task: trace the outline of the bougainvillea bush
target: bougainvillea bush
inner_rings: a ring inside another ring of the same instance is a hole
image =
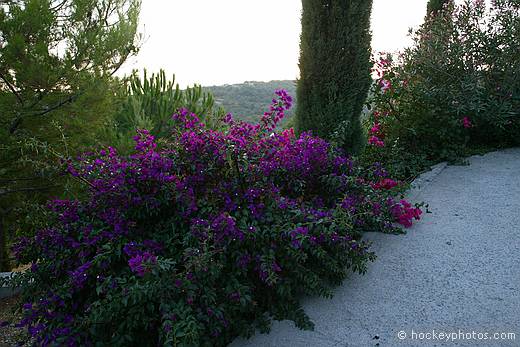
[[[135,138],[135,152],[129,156],[119,156],[113,148],[86,154],[67,164],[67,171],[89,186],[88,198],[77,200],[56,200],[49,203],[55,218],[33,238],[20,239],[14,250],[19,262],[33,264],[22,277],[25,282],[22,326],[26,326],[40,345],[153,346],[224,346],[238,335],[251,336],[256,329],[267,332],[271,319],[291,319],[301,328],[312,328],[312,324],[300,306],[299,299],[304,294],[330,296],[332,286],[340,284],[349,271],[365,272],[366,263],[375,257],[360,235],[364,230],[398,231],[420,217],[421,209],[392,197],[399,188],[377,164],[368,170],[359,168],[353,161],[321,139],[306,133],[297,138],[292,131],[274,132],[276,124],[291,105],[291,98],[283,91],[277,91],[277,97],[258,125],[234,121],[230,115],[226,116],[227,129],[223,131],[209,130],[197,116],[181,109],[173,117],[175,125],[170,138],[159,147],[147,131],[141,130]]]
[[[414,44],[398,56],[380,55],[375,61],[377,79],[372,92],[373,111],[367,125],[369,140],[367,156],[381,159],[399,176],[413,176],[414,169],[441,160],[454,160],[477,151],[520,144],[520,61],[517,56],[520,49],[520,6],[518,1],[494,0],[490,8],[486,8],[486,2],[467,0],[458,5],[449,4],[441,13],[431,17],[412,35]]]

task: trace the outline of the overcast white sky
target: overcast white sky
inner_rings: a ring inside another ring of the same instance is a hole
[[[169,75],[175,73],[177,82],[183,87],[197,83],[205,86],[238,83],[246,81],[263,81],[289,79],[295,79],[298,75],[298,65],[301,5],[301,0],[142,0],[141,31],[145,35],[140,54],[128,61],[120,71],[120,75],[130,72],[134,68],[140,69],[145,68],[152,73],[163,67]],[[391,51],[398,50],[409,44],[408,29],[420,25],[424,19],[427,0],[374,0],[372,16],[373,48],[378,51]]]

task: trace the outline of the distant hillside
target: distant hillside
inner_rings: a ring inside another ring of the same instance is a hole
[[[216,100],[217,104],[223,106],[227,112],[231,112],[236,119],[241,119],[250,122],[256,122],[263,113],[268,110],[270,103],[274,96],[275,89],[285,89],[295,100],[296,92],[296,88],[295,81],[287,80],[280,81],[260,82],[249,81],[239,84],[204,87],[204,89],[212,92]],[[294,113],[295,102],[292,108],[283,121],[287,121]]]

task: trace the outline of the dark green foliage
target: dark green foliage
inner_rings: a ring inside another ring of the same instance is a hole
[[[434,15],[440,11],[442,11],[443,8],[449,4],[453,4],[453,0],[429,0],[427,6],[427,17]]]
[[[60,152],[66,154],[73,153],[80,148],[94,143],[98,131],[112,112],[114,105],[114,81],[111,76],[129,56],[137,51],[136,32],[140,6],[140,0],[14,0],[1,2],[0,11],[0,229],[3,235],[15,233],[26,226],[24,221],[34,219],[29,216],[26,208],[45,201],[49,195],[63,195],[64,183],[55,175],[57,166],[55,153]],[[5,254],[0,253],[0,270],[7,268]]]
[[[294,97],[296,93],[296,82],[289,80],[281,80],[267,82],[249,81],[239,84],[203,87],[214,95],[216,104],[221,106],[228,112],[232,113],[235,118],[251,123],[255,123],[259,121],[262,114],[266,111],[265,102],[271,99],[273,90],[281,89],[285,89],[290,95]],[[286,125],[293,115],[292,109],[285,114],[282,124]]]
[[[370,18],[372,1],[360,0],[345,1],[331,0],[303,0],[302,29],[300,48],[300,78],[297,89],[298,100],[296,125],[299,132],[311,130],[314,134],[333,141],[352,153],[358,151],[362,141],[360,118],[371,82],[370,73],[371,65],[370,61],[371,47]]]

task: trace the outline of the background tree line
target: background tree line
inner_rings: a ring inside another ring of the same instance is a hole
[[[268,101],[272,99],[274,90],[279,89],[284,89],[292,96],[296,96],[296,81],[288,80],[282,80],[278,81],[263,82],[255,81],[248,81],[241,84],[235,84],[229,85],[204,87],[204,89],[211,93],[214,97],[217,104],[222,106],[228,112],[232,113],[236,118],[251,122],[257,122],[262,114],[266,111],[265,106]],[[294,110],[290,109],[281,124],[285,124],[294,115]]]

